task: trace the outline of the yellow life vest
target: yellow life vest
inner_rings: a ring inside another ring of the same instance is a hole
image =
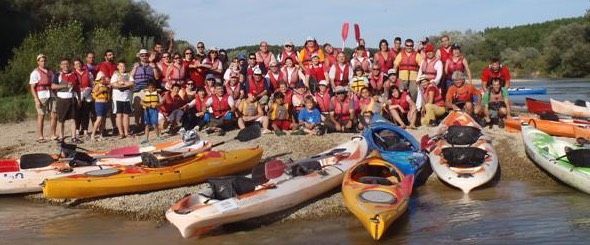
[[[367,87],[367,85],[363,77],[353,77],[353,78],[349,85],[352,91],[358,94],[363,88]]]
[[[243,100],[241,104],[241,112],[243,115],[244,116],[253,116],[258,115],[258,102],[250,103],[245,100]]]
[[[95,82],[95,84],[92,92],[92,96],[96,102],[108,102],[109,100],[109,88],[105,85],[100,82]]]
[[[142,105],[147,108],[156,108],[158,107],[160,103],[159,96],[157,91],[151,92],[147,91],[149,90],[144,90],[144,96],[142,101]]]
[[[286,104],[280,105],[276,103],[272,103],[270,111],[271,111],[270,116],[270,120],[288,120],[290,115],[289,114],[289,105],[285,103]]]

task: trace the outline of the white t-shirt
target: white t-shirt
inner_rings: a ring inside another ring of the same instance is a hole
[[[131,101],[131,89],[120,90],[120,89],[113,88],[112,93],[112,97],[113,101]],[[130,77],[128,73],[124,73],[122,74],[118,72],[114,72],[111,78],[111,85],[120,82],[118,81],[123,81],[127,82],[130,81]]]
[[[29,84],[36,84],[40,81],[41,77],[41,75],[38,70],[39,69],[34,69],[31,73],[30,75],[30,79]],[[37,91],[37,95],[39,99],[47,99],[51,97],[51,93],[50,90],[45,90],[41,91]],[[50,81],[53,81],[53,77],[52,78],[51,76]]]

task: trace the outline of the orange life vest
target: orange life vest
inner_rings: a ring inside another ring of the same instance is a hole
[[[318,105],[320,112],[324,113],[330,111],[330,105],[331,97],[329,92],[326,88],[326,90],[323,94],[319,91],[315,94],[315,98],[316,102]]]
[[[437,69],[436,71],[435,66],[436,62],[440,59],[436,58],[432,58],[434,59],[424,59],[421,65],[422,70],[422,74],[423,74],[430,80],[434,79],[435,78],[437,74]]]
[[[408,94],[405,90],[403,93],[402,91],[399,97],[400,98],[395,98],[392,96],[390,100],[393,106],[394,105],[398,105],[403,108],[406,112],[408,112],[410,108],[409,104],[407,100]]]
[[[412,51],[408,56],[407,52],[403,51],[401,54],[401,60],[400,64],[399,69],[400,70],[418,71],[419,67],[417,62],[416,61],[416,57],[418,53],[416,51]]]

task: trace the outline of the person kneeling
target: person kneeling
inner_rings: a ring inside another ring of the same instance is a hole
[[[448,89],[446,96],[445,104],[447,108],[454,110],[462,110],[471,115],[479,114],[480,108],[477,102],[479,99],[479,93],[473,85],[465,83],[465,76],[463,72],[457,71],[452,74],[453,85]]]
[[[494,119],[498,123],[498,127],[504,128],[504,120],[510,113],[509,98],[507,89],[504,87],[502,87],[502,81],[499,79],[493,79],[491,82],[491,89],[488,89],[486,93],[484,93],[482,100],[482,104],[484,111],[486,124],[487,123],[491,129],[492,128]]]
[[[269,121],[267,116],[264,116],[264,112],[263,108],[256,98],[252,93],[248,93],[246,100],[242,100],[239,106],[239,110],[238,110],[240,117],[238,117],[238,128],[242,129],[249,125],[253,123],[258,123],[262,124],[262,133],[269,133],[268,127]]]

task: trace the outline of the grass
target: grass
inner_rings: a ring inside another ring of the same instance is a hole
[[[36,115],[36,111],[35,106],[33,100],[29,94],[24,95],[20,95],[16,96],[4,97],[0,98],[0,123],[19,122],[32,117]]]

